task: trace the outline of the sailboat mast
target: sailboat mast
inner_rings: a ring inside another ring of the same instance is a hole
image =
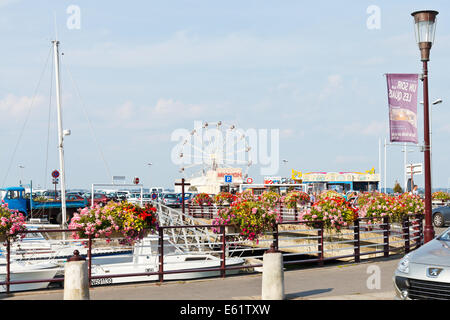
[[[64,149],[63,147],[64,139],[62,122],[61,101],[60,93],[59,56],[59,41],[56,40],[52,41],[54,50],[55,69],[56,85],[56,99],[57,105],[58,127],[58,142],[59,155],[60,167],[61,189],[61,206],[62,218],[61,227],[64,228],[66,227],[66,217],[67,213],[66,208],[66,200],[65,179],[64,156]]]

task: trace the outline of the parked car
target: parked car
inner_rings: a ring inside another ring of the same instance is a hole
[[[442,233],[442,234],[415,250],[405,255],[400,261],[394,275],[393,280],[397,299],[407,300],[432,299],[439,299],[450,300],[450,227]]]
[[[176,193],[166,193],[162,195],[161,202],[164,205],[171,207],[179,207],[181,206],[181,202],[178,197]]]
[[[97,205],[102,206],[106,205],[109,200],[108,199],[105,194],[101,193],[94,193],[94,205]],[[86,193],[82,196],[87,199],[87,202],[89,206],[91,206],[92,196],[92,194],[90,193]]]
[[[82,201],[86,199],[78,194],[72,193],[68,193],[70,194],[66,194],[66,201]]]
[[[185,205],[189,205],[192,201],[195,195],[194,193],[184,193],[184,199]],[[177,196],[180,203],[181,205],[182,199],[182,193],[178,193]]]
[[[140,196],[140,193],[129,193],[126,198],[127,201],[134,204],[137,203]]]
[[[433,209],[432,212],[432,219],[434,226],[438,227],[442,227],[450,223],[450,205],[446,205],[448,206],[441,206]]]
[[[127,201],[134,204],[140,204],[141,202],[141,193],[132,193],[128,196]],[[148,193],[143,193],[142,196],[142,203],[144,204],[152,201],[152,194]]]
[[[42,194],[43,197],[49,200],[60,199],[60,191],[56,191],[56,197],[55,194],[55,190],[46,190],[48,191],[44,191]]]
[[[113,192],[109,192],[104,195],[108,198],[108,202],[110,201],[119,202],[119,200],[117,194],[118,193]]]

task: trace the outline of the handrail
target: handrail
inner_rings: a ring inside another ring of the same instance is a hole
[[[394,251],[402,250],[406,253],[413,249],[415,249],[423,244],[423,215],[413,215],[406,218],[402,223],[402,233],[394,232],[391,227],[392,223],[385,217],[374,234],[380,231],[381,236],[373,239],[379,239],[379,243],[366,243],[371,237],[361,238],[368,231],[362,231],[366,226],[361,226],[361,222],[371,220],[366,218],[360,218],[354,221],[353,225],[346,228],[352,232],[340,234],[345,238],[340,241],[330,240],[326,234],[323,221],[313,221],[305,220],[275,223],[273,230],[266,233],[259,246],[246,240],[239,239],[239,234],[226,233],[226,225],[202,224],[194,225],[161,225],[157,231],[158,239],[158,271],[115,275],[92,275],[92,246],[93,240],[90,236],[86,239],[81,239],[77,241],[87,241],[88,278],[92,286],[91,280],[96,279],[117,277],[157,275],[160,282],[164,282],[164,275],[178,273],[195,272],[191,270],[165,270],[165,236],[170,235],[171,240],[184,236],[182,231],[191,228],[198,230],[204,229],[202,237],[216,236],[207,242],[202,244],[200,237],[197,242],[189,242],[185,243],[186,252],[191,252],[190,246],[198,247],[199,252],[209,252],[220,256],[220,266],[203,269],[207,271],[218,271],[221,277],[225,277],[228,270],[235,270],[260,267],[261,263],[247,263],[237,266],[227,266],[226,261],[231,254],[250,253],[256,250],[266,251],[271,243],[276,250],[281,250],[286,257],[295,257],[304,253],[290,250],[296,246],[286,243],[294,235],[298,239],[304,239],[307,243],[298,245],[299,248],[310,246],[309,255],[314,254],[316,258],[291,259],[283,262],[287,264],[316,262],[322,267],[326,261],[334,259],[353,258],[356,263],[360,262],[362,256],[382,254],[386,258]],[[41,282],[63,282],[64,278],[52,279],[11,281],[10,259],[11,255],[11,241],[7,239],[7,268],[6,281],[0,282],[0,285],[5,285],[8,294],[12,285]],[[80,230],[74,229],[44,229],[19,231],[23,233],[48,232],[52,233],[75,232]],[[309,229],[296,229],[298,233],[286,232],[280,228],[288,225],[297,225],[310,226]],[[325,256],[325,254],[346,250],[351,253],[338,256]],[[338,244],[345,245],[347,247],[327,249],[330,244]],[[301,231],[315,232],[307,237],[301,237]],[[207,230],[212,228],[220,229],[217,234]],[[389,237],[400,238],[402,241],[391,241]],[[210,251],[203,251],[202,245],[206,247],[210,247]],[[260,257],[259,253],[249,257]],[[193,239],[200,234],[192,234]],[[170,245],[179,246],[176,242]],[[401,244],[397,247],[393,246],[399,243]]]

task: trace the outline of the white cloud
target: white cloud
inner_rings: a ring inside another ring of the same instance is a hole
[[[343,88],[343,81],[341,76],[339,75],[329,75],[325,86],[319,95],[319,100],[322,101],[326,99]]]
[[[70,56],[77,65],[97,67],[111,67],[118,68],[167,66],[183,66],[191,64],[207,65],[211,63],[218,66],[225,64],[240,65],[267,65],[268,62],[282,64],[288,61],[296,61],[298,57],[304,55],[303,43],[298,39],[298,35],[273,38],[265,38],[239,33],[232,33],[216,38],[208,38],[190,34],[184,30],[176,33],[171,37],[160,42],[145,44],[137,44],[110,42],[103,42],[89,48],[77,49],[70,52],[66,49],[67,55],[66,59]]]
[[[115,114],[118,119],[129,119],[135,116],[135,112],[134,107],[131,101],[128,101],[126,102],[117,108],[116,107]]]
[[[112,112],[108,114],[109,121],[105,122],[115,126],[136,128],[137,127],[148,128],[150,123],[152,127],[163,127],[167,128],[177,122],[192,119],[200,118],[205,115],[206,110],[211,110],[208,113],[208,117],[214,116],[215,110],[220,110],[223,108],[214,108],[201,104],[191,104],[182,102],[182,101],[170,98],[159,98],[154,105],[137,105],[131,101],[127,101],[120,105],[114,108]]]
[[[183,103],[183,102],[172,99],[159,99],[156,104],[153,110],[154,114],[159,115],[169,116],[182,115],[187,115],[192,117],[196,117],[200,115],[205,111],[205,107],[200,105],[188,104]]]
[[[11,117],[24,117],[32,105],[35,108],[40,106],[44,100],[43,96],[36,96],[34,99],[26,96],[19,97],[13,94],[8,94],[4,98],[0,100],[0,113],[2,114],[2,118]]]
[[[345,135],[355,135],[376,136],[380,136],[388,134],[388,125],[387,121],[372,121],[369,123],[362,123],[360,122],[356,123],[352,123],[343,127],[342,133]]]

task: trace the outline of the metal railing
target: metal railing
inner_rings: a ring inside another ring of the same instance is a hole
[[[203,206],[190,204],[186,208],[186,212],[188,216],[195,218],[208,219],[214,219],[218,217],[218,211],[229,206],[205,205]],[[274,209],[280,216],[281,221],[294,221],[298,220],[298,216],[301,211],[309,207],[306,205],[299,208],[294,208],[292,209],[288,208],[282,204],[277,204]]]
[[[358,263],[364,257],[387,257],[391,254],[407,253],[423,244],[423,215],[408,216],[399,223],[391,223],[387,217],[380,219],[361,218],[339,232],[327,229],[323,221],[286,221],[275,224],[274,229],[270,232],[265,233],[258,241],[250,241],[241,237],[238,232],[233,232],[229,226],[208,224],[195,226],[197,230],[205,229],[201,241],[198,241],[198,234],[183,232],[194,226],[190,225],[163,225],[159,227],[155,235],[158,239],[157,250],[155,254],[155,267],[152,271],[129,273],[96,275],[92,273],[93,269],[92,260],[93,242],[98,240],[90,236],[86,239],[80,239],[86,242],[87,250],[88,275],[91,286],[99,279],[143,276],[147,277],[154,276],[152,281],[162,282],[171,275],[180,273],[187,274],[200,271],[216,272],[217,276],[225,277],[227,273],[246,269],[252,272],[262,267],[262,259],[264,252],[272,246],[283,253],[284,265],[291,265],[312,263],[323,266],[326,261],[335,260],[350,260]],[[216,257],[218,264],[212,267],[198,269],[180,268],[171,271],[166,268],[170,263],[170,257],[174,255],[191,255],[200,253]],[[5,292],[10,293],[11,285],[41,282],[64,282],[64,277],[50,279],[11,281],[11,243],[8,239],[6,246],[6,278],[0,285],[5,286]],[[77,230],[67,229],[63,230],[56,229],[41,231],[48,233],[73,232]],[[233,258],[241,258],[243,263],[234,265],[226,264]],[[21,231],[27,233],[36,232],[36,230]]]

